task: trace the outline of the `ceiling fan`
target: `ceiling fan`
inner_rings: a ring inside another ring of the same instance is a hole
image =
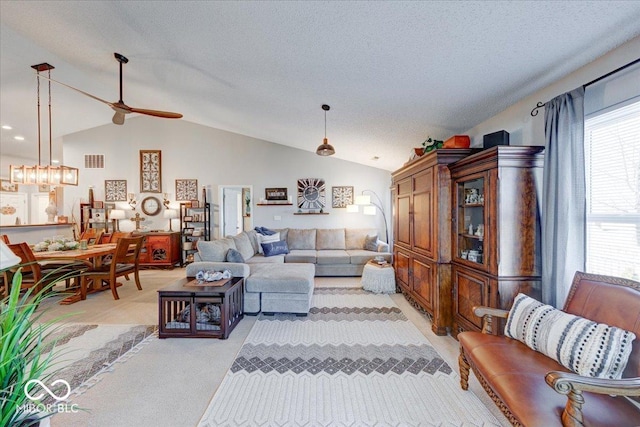
[[[128,63],[128,59],[124,56],[118,53],[114,53],[115,58],[119,63],[119,75],[120,79],[119,100],[116,102],[110,102],[66,84],[44,76],[39,76],[69,88],[96,100],[108,105],[115,111],[112,121],[114,124],[121,125],[124,123],[125,115],[131,113],[137,113],[156,117],[177,119],[183,117],[183,115],[179,113],[156,110],[144,109],[131,107],[125,104],[123,100],[123,64]]]

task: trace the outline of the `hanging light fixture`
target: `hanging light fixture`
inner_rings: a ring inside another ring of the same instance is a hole
[[[331,109],[329,105],[323,104],[322,107],[325,113],[325,136],[322,144],[318,146],[317,151],[316,149],[316,154],[322,156],[329,156],[334,154],[335,150],[333,146],[329,144],[326,135],[326,112]]]
[[[52,127],[51,104],[51,81],[48,82],[48,113],[49,135],[49,166],[42,166],[41,155],[41,143],[40,90],[40,72],[47,71],[50,80],[50,70],[55,68],[47,63],[44,63],[31,66],[37,73],[37,107],[38,129],[38,164],[34,166],[20,165],[10,165],[10,182],[19,184],[48,185],[54,186],[63,185],[78,185],[79,169],[63,165],[55,166],[52,163]]]

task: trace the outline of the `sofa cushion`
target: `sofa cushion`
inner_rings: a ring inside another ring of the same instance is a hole
[[[316,245],[315,249],[320,250],[342,250],[346,249],[345,242],[345,229],[317,229],[316,234]]]
[[[372,259],[377,256],[383,256],[387,262],[391,262],[391,253],[384,253],[368,251],[363,249],[358,250],[348,250],[346,251],[350,258],[350,263],[356,265],[360,265],[365,264]]]
[[[365,238],[364,249],[370,251],[377,252],[378,248],[378,238],[377,233],[376,235],[370,236],[366,236]]]
[[[246,260],[246,263],[250,264],[267,263],[284,263],[285,261],[285,255],[278,255],[267,257],[264,256],[264,254],[257,254],[248,260]]]
[[[245,232],[249,238],[250,241],[253,248],[253,251],[254,255],[257,254],[259,249],[258,234],[255,230],[248,230],[250,231],[245,231]]]
[[[335,264],[350,264],[351,258],[347,252],[343,250],[321,250],[316,252],[316,264],[320,265]]]
[[[286,241],[280,240],[281,241],[270,242],[261,244],[265,257],[269,257],[279,255],[285,255],[289,253],[289,250]]]
[[[250,240],[246,232],[242,232],[237,235],[232,237],[235,244],[237,250],[241,253],[245,260],[251,258],[255,254],[253,245],[252,245]]]
[[[286,264],[282,265],[270,264],[256,264],[251,266],[251,274],[245,281],[245,292],[291,293],[310,294],[313,290],[315,267],[313,264]]]
[[[231,248],[227,251],[226,260],[228,262],[240,263],[244,263],[246,261],[245,260],[241,253],[235,249]]]
[[[290,250],[316,250],[316,229],[289,229],[287,239],[288,246]]]
[[[258,248],[258,253],[263,254],[263,250],[262,245],[263,243],[267,243],[276,242],[282,240],[280,237],[280,233],[278,232],[274,232],[273,234],[267,235],[258,234],[257,237],[259,249]]]
[[[351,229],[347,228],[345,231],[345,245],[347,250],[356,249],[364,249],[365,241],[365,237],[370,236],[377,235],[377,230],[373,229]]]
[[[530,348],[546,355],[574,372],[584,376],[612,379],[619,379],[625,369],[632,347],[635,334],[631,332],[560,311],[549,305],[544,304],[524,294],[517,294],[509,314],[505,328],[505,335],[523,342]]]
[[[225,238],[211,241],[204,241],[203,239],[199,239],[197,243],[197,248],[202,261],[222,262],[226,261],[226,254],[230,248],[237,249],[234,240],[231,238]]]
[[[313,250],[293,250],[291,248],[289,254],[285,255],[285,263],[307,263],[316,264],[316,257],[317,251]]]

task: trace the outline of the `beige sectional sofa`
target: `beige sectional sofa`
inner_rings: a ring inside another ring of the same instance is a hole
[[[341,229],[287,229],[275,230],[279,234],[266,239],[286,242],[289,252],[265,257],[260,242],[265,239],[254,230],[243,232],[237,235],[211,241],[198,241],[195,262],[187,266],[187,276],[195,276],[198,271],[207,270],[230,270],[234,277],[245,277],[245,312],[249,314],[261,312],[283,312],[304,315],[308,312],[313,292],[313,276],[360,276],[366,263],[375,257],[380,256],[390,262],[391,255],[388,244],[377,239],[377,231],[370,229]],[[235,262],[227,261],[232,253],[236,257]]]
[[[235,249],[243,256],[246,265],[251,265],[259,263],[308,263],[315,264],[315,276],[361,276],[364,265],[376,256],[381,256],[390,262],[392,254],[387,243],[375,239],[375,251],[365,249],[366,240],[377,236],[377,231],[373,229],[355,229],[341,228],[339,229],[286,229],[276,230],[280,235],[280,240],[286,241],[289,250],[289,254],[277,255],[268,257],[261,253],[259,249],[258,233],[254,230],[243,232],[238,235],[211,241],[198,241],[198,252],[195,257],[196,261],[226,262],[228,250]]]

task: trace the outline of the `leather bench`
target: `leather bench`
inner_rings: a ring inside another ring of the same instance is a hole
[[[571,426],[592,426],[631,427],[640,425],[640,404],[631,400],[633,396],[640,396],[640,283],[623,279],[577,272],[562,311],[577,316],[635,333],[636,337],[621,380],[586,377],[576,374],[542,353],[533,350],[523,343],[503,335],[494,335],[492,329],[492,317],[507,318],[508,311],[482,307],[475,307],[475,314],[483,318],[483,332],[466,331],[459,334],[460,350],[459,363],[462,389],[467,389],[470,367],[482,386],[513,425],[530,427]]]

